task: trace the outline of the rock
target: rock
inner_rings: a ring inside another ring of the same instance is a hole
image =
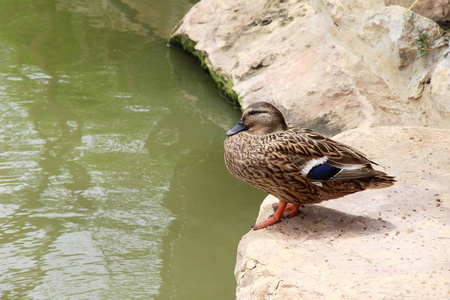
[[[450,21],[450,0],[419,0],[414,6],[412,10],[415,12],[433,20],[437,22],[446,22]],[[409,0],[387,0],[386,3],[388,5],[399,5],[408,8],[412,5],[413,1]]]
[[[438,109],[442,112],[446,114],[450,114],[450,56],[446,56],[448,57],[440,63],[435,69],[431,78],[431,95]]]
[[[369,3],[364,6],[354,5],[354,1],[344,0],[328,1],[327,7],[320,1],[316,1],[323,4],[318,6],[319,11],[329,11],[321,14],[325,22],[340,25],[336,27],[329,26],[329,31],[336,40],[349,47],[362,58],[373,73],[382,78],[392,92],[399,96],[405,102],[421,98],[423,90],[429,82],[431,72],[446,55],[448,43],[442,43],[445,33],[436,23],[424,17],[414,13],[405,14],[405,9],[398,6],[392,6],[386,7]],[[431,50],[419,58],[417,40],[420,34],[428,34],[427,44]],[[334,19],[334,15],[341,16]],[[353,35],[357,31],[357,38]]]
[[[418,58],[418,44],[416,40],[420,34],[425,33],[429,36],[430,45],[443,35],[443,31],[435,22],[416,14],[408,14],[404,16],[404,8],[397,6],[391,6],[380,10],[366,12],[360,29],[358,33],[359,38],[363,41],[365,50],[363,55],[373,71],[384,79],[393,91],[394,90],[403,100],[412,99],[419,99],[423,90],[425,85],[429,82],[430,76],[430,71],[434,69],[443,56],[445,49],[441,48],[427,53],[427,59]]]
[[[426,31],[434,42],[444,34],[437,23],[413,13],[403,16],[405,9],[398,6],[387,7],[378,1],[324,0],[305,1],[243,0],[231,1],[203,0],[194,6],[175,29],[171,37],[171,44],[181,47],[199,57],[204,67],[208,69],[227,97],[239,102],[244,107],[256,101],[267,101],[276,104],[290,122],[331,134],[352,128],[385,125],[421,125],[441,127],[450,127],[450,119],[438,113],[431,97],[423,97],[434,69],[444,57],[444,47],[434,49],[422,57],[418,56],[416,38],[419,33]]]
[[[239,245],[235,274],[237,282],[237,299],[443,299],[448,297],[450,272],[449,226],[450,222],[450,162],[449,158],[450,130],[419,127],[378,127],[367,130],[357,129],[347,131],[334,137],[364,152],[373,160],[384,166],[386,172],[397,177],[398,181],[393,187],[379,190],[369,190],[339,199],[305,207],[298,216],[262,230],[250,232],[243,237]],[[271,203],[278,201],[270,195],[262,204],[258,222],[272,213]]]
[[[199,58],[203,67],[208,69],[224,94],[244,107],[256,101],[267,101],[276,105],[290,122],[329,134],[346,131],[336,137],[368,154],[370,158],[387,167],[387,173],[397,176],[398,181],[392,188],[367,191],[317,205],[305,207],[300,215],[263,230],[250,232],[243,237],[239,245],[235,274],[237,282],[237,299],[406,299],[441,299],[448,297],[450,272],[449,216],[450,186],[450,163],[449,156],[450,134],[449,37],[434,21],[413,12],[404,15],[406,8],[393,5],[394,1],[312,0],[241,0],[231,1],[203,0],[194,6],[172,33],[171,44],[185,49]],[[262,205],[258,222],[272,213],[271,202],[278,201],[269,195]],[[419,56],[417,40],[421,34],[425,38],[425,50]]]

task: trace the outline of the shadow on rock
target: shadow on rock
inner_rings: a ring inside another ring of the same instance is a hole
[[[366,235],[379,234],[384,234],[388,233],[397,227],[393,224],[381,218],[373,218],[365,216],[354,215],[317,205],[303,207],[296,217],[289,219],[284,219],[278,224],[271,227],[267,227],[268,231],[278,230],[291,236],[302,238],[308,235],[308,239],[320,239],[333,237],[336,238],[340,237],[347,238]]]

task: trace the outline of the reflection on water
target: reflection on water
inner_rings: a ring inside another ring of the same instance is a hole
[[[216,87],[203,73],[194,59],[166,47],[165,39],[169,31],[193,3],[189,1],[89,0],[60,0],[26,1],[4,0],[0,5],[0,126],[0,296],[6,298],[63,299],[128,299],[132,298],[187,299],[232,299],[234,294],[233,268],[238,240],[254,221],[262,194],[247,187],[228,175],[222,161],[222,144],[225,130],[235,122],[240,113],[218,96]]]

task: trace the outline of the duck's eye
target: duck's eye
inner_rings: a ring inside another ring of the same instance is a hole
[[[254,110],[256,111],[250,111],[249,113],[250,115],[254,115],[258,114],[267,113],[267,111],[258,111]]]

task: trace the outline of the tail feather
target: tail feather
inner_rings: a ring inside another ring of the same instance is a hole
[[[373,189],[377,189],[386,188],[391,186],[397,181],[394,176],[390,176],[385,173],[381,171],[377,171],[377,174],[371,178],[369,186],[366,188]]]

